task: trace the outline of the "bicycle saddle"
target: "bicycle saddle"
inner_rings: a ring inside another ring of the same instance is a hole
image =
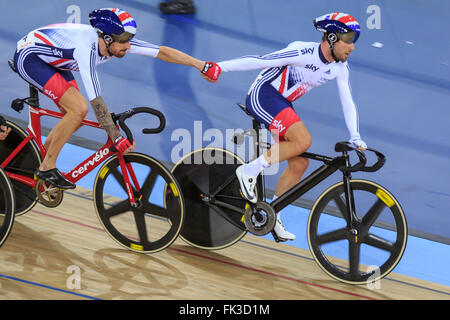
[[[15,72],[17,73],[17,71],[14,66],[14,63],[12,59],[9,59],[8,62],[9,67]]]
[[[254,119],[253,115],[247,110],[246,106],[240,103],[236,103],[245,113]]]

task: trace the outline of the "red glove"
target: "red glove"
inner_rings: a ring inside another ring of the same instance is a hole
[[[124,152],[127,148],[131,146],[131,144],[128,140],[128,139],[121,136],[117,138],[116,138],[114,142],[114,147],[117,151],[122,152]]]
[[[221,69],[219,65],[213,62],[206,62],[202,71],[202,73],[212,80],[218,80],[219,76],[221,72]]]

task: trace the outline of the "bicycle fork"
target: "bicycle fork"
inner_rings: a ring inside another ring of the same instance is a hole
[[[132,179],[137,195],[141,189],[138,181],[137,180],[136,175],[131,164],[131,163],[126,162],[122,153],[118,153],[118,157],[120,166],[124,180],[125,187],[127,192],[131,207],[136,208],[140,205],[140,200],[143,198],[141,194],[137,200],[133,191],[133,186],[131,182]],[[131,176],[131,181],[130,179]]]
[[[348,228],[350,232],[354,235],[356,244],[357,242],[357,238],[359,233],[357,227],[356,222],[358,219],[356,215],[356,212],[353,191],[350,186],[351,172],[343,172],[343,182],[344,188],[345,198],[347,209],[347,215],[346,219],[348,224]],[[348,153],[344,152],[345,161],[348,168],[349,166],[349,158]]]

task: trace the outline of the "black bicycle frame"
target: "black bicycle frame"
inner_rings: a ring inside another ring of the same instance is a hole
[[[326,157],[317,154],[305,152],[301,156],[310,159],[324,162],[324,164],[318,168],[290,189],[284,193],[271,203],[271,205],[277,213],[293,202],[321,182],[337,171],[339,167],[345,164],[345,160],[341,157],[333,158]]]
[[[290,204],[341,168],[344,167],[350,167],[349,156],[344,150],[343,155],[334,158],[309,152],[305,152],[299,156],[313,160],[323,162],[324,164],[311,173],[290,189],[269,204],[277,213]],[[349,181],[352,178],[350,172],[343,171],[343,179],[348,217],[347,221],[351,227],[356,216],[354,208],[355,208],[353,196]],[[245,210],[214,198],[218,194],[238,177],[234,175],[229,178],[212,193],[208,197],[208,202],[215,205],[243,214]],[[263,147],[260,138],[261,125],[257,120],[253,119],[253,128],[256,133],[254,140],[254,147],[256,151],[256,158],[262,154],[262,148],[269,149],[271,144],[265,143]],[[265,191],[264,174],[259,174],[257,183],[259,187],[258,189],[262,191],[258,196],[259,200],[265,200]]]

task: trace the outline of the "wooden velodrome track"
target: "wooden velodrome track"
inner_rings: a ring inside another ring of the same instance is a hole
[[[66,192],[62,204],[56,208],[47,208],[38,204],[30,212],[16,218],[12,232],[5,244],[0,249],[0,299],[126,299],[251,300],[336,299],[450,299],[449,287],[392,273],[373,287],[347,285],[331,279],[316,265],[308,251],[249,235],[233,246],[219,251],[206,251],[191,247],[179,239],[168,249],[149,256],[129,251],[121,247],[102,229],[95,213],[90,190],[78,187],[72,192]],[[79,290],[71,281],[74,268],[79,270]]]

